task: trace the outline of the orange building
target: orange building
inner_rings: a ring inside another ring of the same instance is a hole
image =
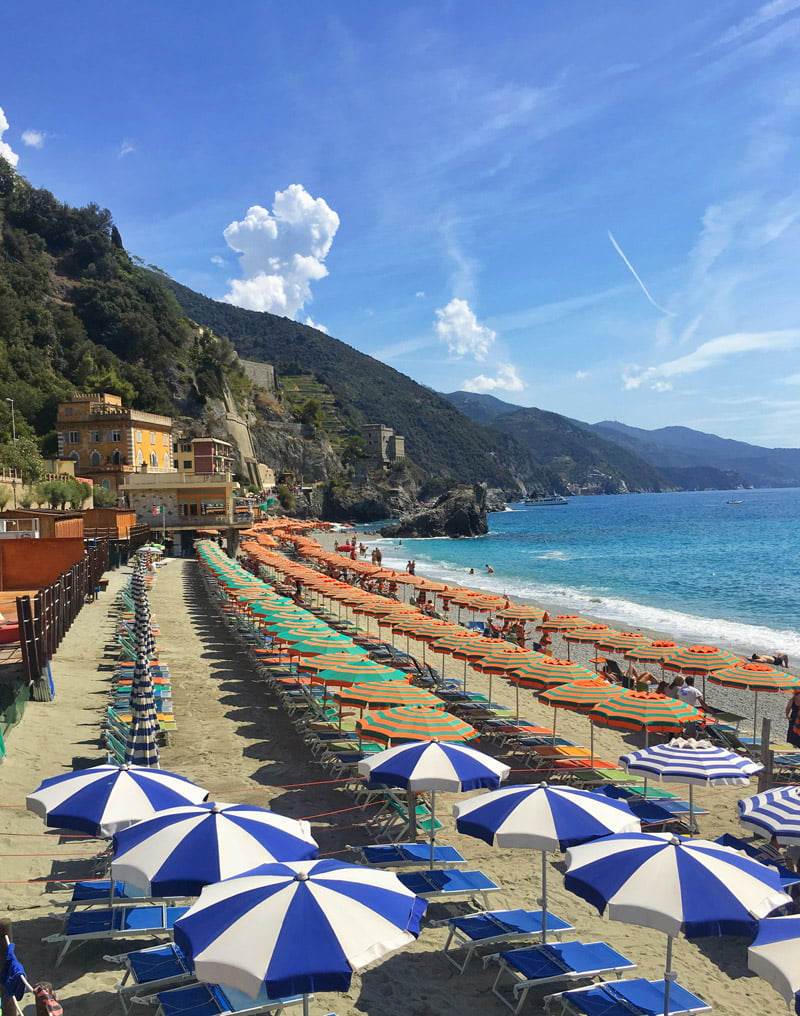
[[[72,400],[59,405],[57,420],[59,458],[74,460],[77,473],[116,493],[123,484],[126,475],[144,470],[154,473],[174,471],[172,451],[172,419],[166,417],[125,408],[117,395],[91,393],[75,395]]]

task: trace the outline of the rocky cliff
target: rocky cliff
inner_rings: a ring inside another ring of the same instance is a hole
[[[486,512],[487,488],[485,484],[458,485],[444,493],[433,505],[407,514],[397,522],[384,527],[380,531],[382,535],[389,537],[461,537],[483,535],[488,532]]]

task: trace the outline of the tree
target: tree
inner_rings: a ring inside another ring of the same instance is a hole
[[[278,484],[276,487],[276,494],[281,505],[286,511],[293,511],[295,507],[295,500],[292,492],[286,484]]]
[[[22,478],[23,483],[29,486],[37,483],[43,478],[45,471],[45,465],[41,457],[37,441],[25,435],[18,438],[16,442],[7,442],[0,446],[0,464],[8,469],[16,470]]]
[[[117,496],[115,492],[105,487],[96,484],[92,489],[92,494],[95,507],[112,507],[117,505]]]
[[[302,422],[317,429],[321,427],[323,418],[323,408],[321,403],[318,399],[309,398],[300,409],[300,418]]]

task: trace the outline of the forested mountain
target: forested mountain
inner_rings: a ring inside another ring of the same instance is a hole
[[[584,489],[588,492],[614,493],[620,490],[658,491],[673,489],[673,484],[645,461],[612,442],[591,434],[585,427],[557,414],[533,408],[524,408],[505,403],[491,396],[462,392],[455,392],[444,396],[471,418],[485,421],[492,431],[507,434],[545,466],[557,473],[569,490]]]
[[[136,266],[125,251],[109,211],[94,205],[79,209],[60,203],[49,191],[34,188],[0,157],[0,387],[2,391],[0,426],[10,434],[7,398],[13,399],[17,432],[42,436],[44,452],[55,452],[54,422],[58,402],[78,391],[103,391],[120,395],[126,404],[146,411],[171,415],[177,412],[197,413],[210,393],[218,393],[223,375],[234,385],[242,378],[231,345],[199,330],[188,321],[171,294],[156,277]]]

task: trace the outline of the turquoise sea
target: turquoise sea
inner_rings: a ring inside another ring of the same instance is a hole
[[[587,614],[627,628],[645,628],[668,634],[680,642],[710,642],[742,653],[786,651],[795,666],[800,656],[800,578],[798,567],[800,544],[800,489],[724,491],[572,498],[566,507],[509,506],[511,510],[489,516],[490,534],[473,539],[379,540],[385,565],[402,569],[410,557],[416,560],[418,574],[507,594],[512,598],[541,603],[553,611]]]

